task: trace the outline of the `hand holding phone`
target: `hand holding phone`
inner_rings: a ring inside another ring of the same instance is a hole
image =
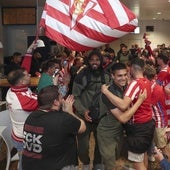
[[[65,60],[64,59],[63,64],[64,67],[67,66],[68,62],[69,61]]]

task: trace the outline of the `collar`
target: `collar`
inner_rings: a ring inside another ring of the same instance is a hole
[[[119,89],[119,90],[124,92],[127,86],[128,85],[126,85],[122,87],[121,87],[116,84],[115,83],[113,80],[112,86],[115,88]]]
[[[11,86],[11,91],[16,92],[23,92],[28,91],[28,86],[23,85],[21,86]]]
[[[166,65],[162,66],[161,69],[161,70],[165,69],[169,67],[167,63]]]

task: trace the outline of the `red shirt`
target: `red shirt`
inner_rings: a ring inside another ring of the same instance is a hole
[[[145,78],[138,78],[140,79],[133,80],[129,85],[125,92],[125,96],[129,97],[131,99],[132,103],[131,103],[132,105],[137,101],[140,91],[144,91],[145,88],[147,91],[147,98],[145,100],[138,109],[132,117],[130,121],[130,123],[143,123],[147,122],[152,119],[151,101],[151,82]]]
[[[161,69],[162,70],[158,73],[157,78],[157,80],[158,84],[164,87],[169,84],[167,83],[170,83],[170,67],[167,65],[165,68]]]
[[[168,126],[168,116],[166,110],[165,100],[165,96],[163,88],[154,81],[152,81],[152,104],[153,116],[155,120],[156,124],[156,128],[164,128]]]
[[[162,86],[165,87],[165,86],[169,88],[170,88],[170,68],[168,65],[162,69],[161,70],[158,74],[157,77],[157,83]],[[170,128],[170,94],[166,94],[165,92],[165,100],[166,106],[168,117],[168,125]]]

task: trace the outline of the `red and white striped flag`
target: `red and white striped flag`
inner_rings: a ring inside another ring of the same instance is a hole
[[[64,46],[70,49],[77,51],[84,51],[99,47],[109,43],[129,33],[129,32],[133,32],[137,25],[138,21],[132,11],[131,11],[124,5],[118,0],[46,0],[46,1],[42,16],[40,23],[40,26],[44,27],[45,33],[46,36]]]

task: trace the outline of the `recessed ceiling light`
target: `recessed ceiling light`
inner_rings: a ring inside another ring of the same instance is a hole
[[[161,12],[157,12],[158,16],[159,15],[163,14]]]
[[[156,18],[153,18],[153,20],[156,20]]]

